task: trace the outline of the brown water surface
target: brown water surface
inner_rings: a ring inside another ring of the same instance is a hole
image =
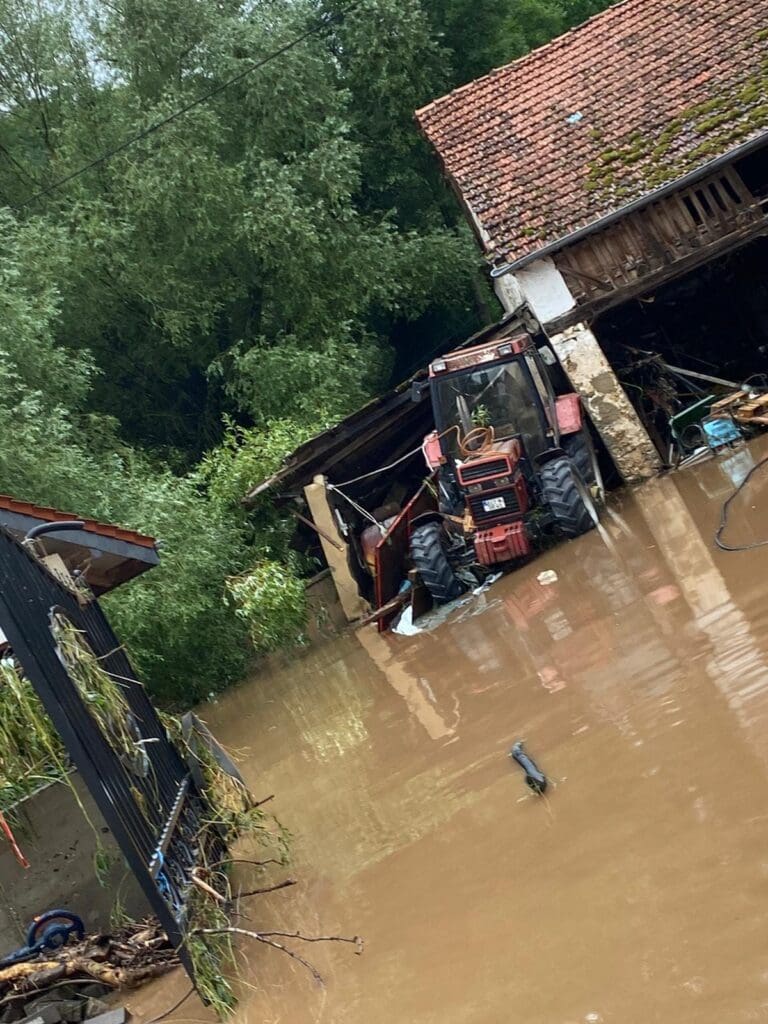
[[[409,638],[363,630],[259,675],[203,713],[223,742],[242,753],[243,770],[257,794],[275,793],[274,810],[295,835],[291,871],[302,887],[247,901],[251,927],[281,924],[287,929],[365,936],[366,952],[359,958],[346,946],[304,948],[327,980],[321,991],[301,966],[267,948],[244,945],[246,987],[235,1019],[252,1024],[503,1024],[748,1022],[768,1019],[768,549],[726,555],[712,546],[721,503],[763,447],[657,481],[612,503],[603,531],[561,546],[455,610],[434,630]],[[768,469],[758,472],[733,507],[732,543],[768,536]],[[554,783],[545,799],[530,796],[507,751],[519,737]],[[542,587],[536,576],[545,568],[557,572],[558,582]],[[175,1019],[201,1016],[194,1004]]]

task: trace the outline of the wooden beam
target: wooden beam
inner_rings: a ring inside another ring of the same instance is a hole
[[[650,292],[719,256],[724,255],[757,237],[768,234],[768,218],[752,223],[726,237],[710,243],[686,257],[666,267],[647,275],[632,285],[616,290],[612,295],[594,299],[579,306],[557,318],[543,325],[548,335],[558,333],[580,322],[593,319],[612,308]]]
[[[304,516],[297,512],[294,512],[294,515],[297,520],[313,530],[324,540],[338,550],[343,550],[343,546],[335,540],[319,526]]]
[[[330,539],[338,536],[338,530],[332,508],[328,500],[325,477],[317,476],[312,484],[305,486],[304,492],[311,515],[318,529],[322,548],[336,588],[343,611],[348,621],[355,621],[368,612],[368,606],[359,593],[357,582],[350,570],[348,563],[348,547]]]
[[[412,595],[410,589],[408,591],[397,595],[382,606],[363,618],[356,624],[356,628],[360,628],[378,621],[381,618],[404,605],[410,601]]]

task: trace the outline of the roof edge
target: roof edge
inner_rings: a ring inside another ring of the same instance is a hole
[[[491,69],[485,74],[458,87],[417,109],[414,113],[414,117],[420,122],[423,114],[485,81],[505,71],[513,66],[525,63],[546,50],[561,44],[565,40],[578,33],[595,21],[605,17],[630,2],[632,0],[619,0],[602,11],[598,12],[579,24],[572,27],[539,46],[532,49],[507,63]]]
[[[533,262],[551,255],[567,246],[571,245],[658,200],[707,176],[726,164],[753,151],[768,143],[768,128],[753,138],[714,158],[682,176],[672,180],[641,197],[536,250],[517,259],[492,268],[490,277],[494,280],[514,271],[519,270]]]

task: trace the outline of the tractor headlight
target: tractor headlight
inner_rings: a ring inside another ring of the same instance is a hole
[[[469,485],[467,489],[469,493],[473,494],[482,491],[482,484],[477,484]]]
[[[435,361],[431,364],[431,368],[433,372],[438,373],[444,372],[447,368],[447,364],[445,360],[441,359]]]
[[[497,351],[498,356],[508,356],[513,354],[513,345],[509,343],[505,343],[498,346]]]

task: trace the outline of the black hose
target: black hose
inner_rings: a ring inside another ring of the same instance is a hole
[[[52,532],[65,531],[70,531],[83,529],[85,525],[84,521],[78,520],[67,521],[44,523],[34,527],[28,531],[25,537],[25,541],[29,541],[41,536]]]
[[[749,543],[744,545],[731,546],[722,541],[721,537],[727,525],[728,510],[731,503],[737,496],[753,474],[768,462],[768,455],[749,470],[744,479],[722,505],[720,523],[714,537],[714,544],[723,551],[732,552],[745,551],[768,545],[768,539]]]

